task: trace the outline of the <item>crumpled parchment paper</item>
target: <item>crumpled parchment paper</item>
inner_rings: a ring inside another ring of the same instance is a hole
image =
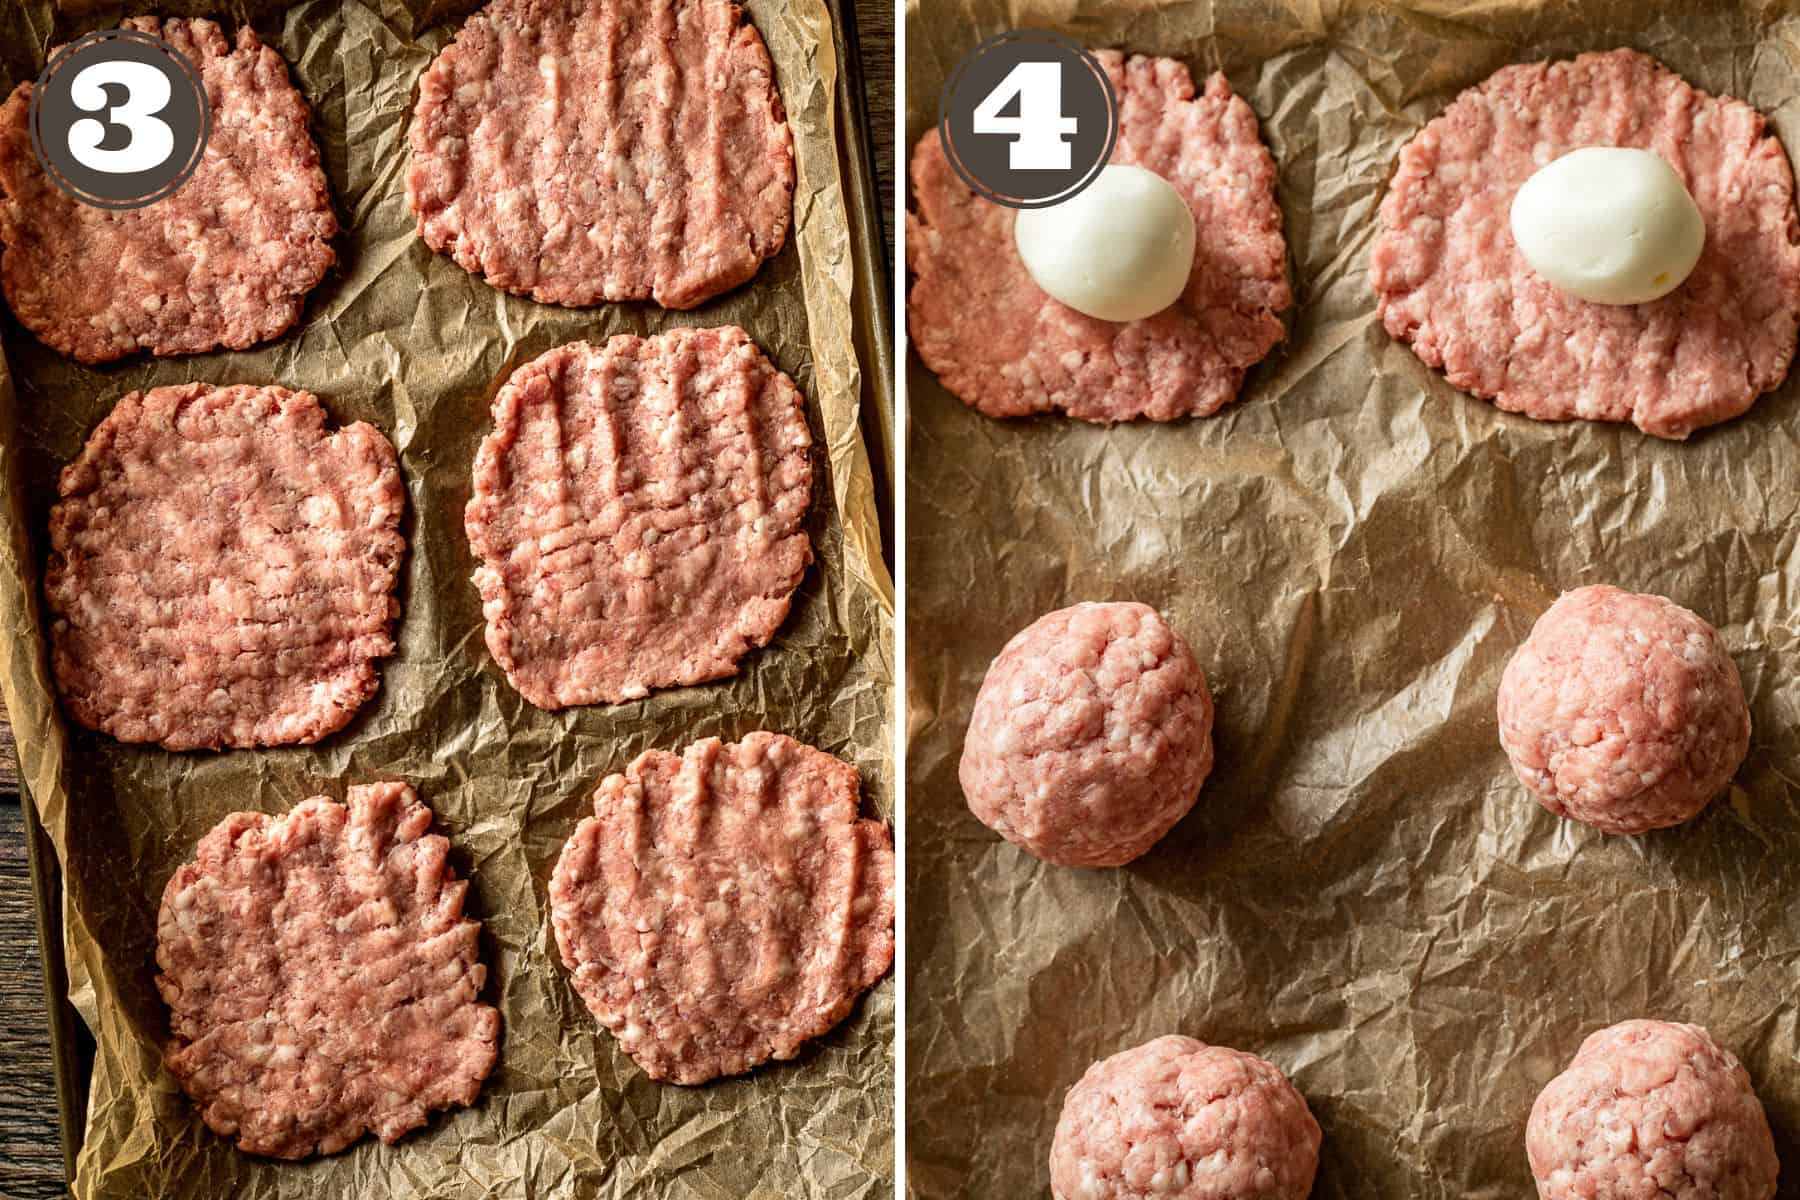
[[[0,626],[7,636],[0,674],[27,785],[56,844],[67,884],[63,916],[73,1001],[99,1043],[74,1191],[78,1197],[531,1197],[856,1198],[888,1195],[893,1187],[893,983],[881,983],[843,1025],[793,1062],[693,1090],[651,1082],[620,1052],[569,988],[551,934],[544,882],[599,779],[645,750],[766,728],[795,735],[858,765],[870,810],[891,815],[892,589],[882,562],[871,475],[857,421],[860,375],[851,340],[852,253],[838,165],[831,16],[822,0],[751,0],[747,9],[771,49],[795,141],[798,175],[793,241],[747,285],[688,314],[638,304],[569,311],[504,295],[424,247],[404,206],[405,139],[416,78],[473,5],[408,7],[395,0],[315,0],[237,12],[283,53],[310,104],[341,223],[340,266],[313,296],[300,329],[264,349],[84,369],[40,347],[9,316],[0,318],[12,388],[0,387]],[[398,652],[385,664],[379,693],[347,729],[314,748],[190,755],[120,745],[62,722],[47,687],[39,587],[57,471],[124,391],[183,380],[280,382],[318,392],[337,421],[370,420],[395,442],[409,494]],[[778,637],[727,683],[656,692],[645,702],[544,714],[520,700],[488,657],[461,516],[490,398],[514,366],[563,341],[726,321],[743,325],[806,392],[819,466],[810,526],[817,558]],[[312,793],[341,799],[348,783],[386,776],[410,779],[436,814],[485,931],[490,997],[503,1012],[501,1059],[475,1107],[439,1115],[391,1149],[371,1139],[338,1156],[292,1166],[246,1156],[206,1129],[157,1062],[167,1017],[153,989],[155,915],[163,884],[204,832],[233,809],[279,812]],[[35,76],[49,44],[111,22],[114,14],[55,15],[48,0],[0,4],[0,82]]]
[[[1671,445],[1616,426],[1535,424],[1458,393],[1382,330],[1366,276],[1377,208],[1400,146],[1461,89],[1506,64],[1627,45],[1652,53],[1702,87],[1746,98],[1766,112],[1790,154],[1800,149],[1800,4],[1687,2],[1219,0],[1213,3],[908,0],[907,150],[931,131],[945,74],[984,35],[1026,26],[1223,70],[1256,111],[1276,158],[1298,300],[1289,340],[1253,372],[1240,402],[1213,419],[1100,428],[1056,417],[996,423],[961,405],[913,358],[908,362],[908,1183],[917,1198],[1047,1196],[1047,1155],[1063,1095],[1093,1059],[1176,1031],[1267,1055],[1296,1079],[1325,1131],[1316,1196],[1520,1200],[1533,1194],[1522,1132],[1534,1096],[1594,1028],[1639,1015],[1702,1023],[1743,1059],[1767,1108],[1784,1166],[1780,1195],[1800,1197],[1800,810],[1800,470],[1800,376],[1733,423]],[[1044,866],[992,835],[967,812],[955,774],[969,712],[986,666],[1013,633],[1045,611],[1083,599],[1137,599],[1162,608],[1193,644],[1218,697],[1217,767],[1191,816],[1138,864],[1105,872]],[[1498,743],[1493,705],[1501,670],[1537,615],[1563,590],[1598,581],[1671,596],[1719,625],[1742,671],[1756,729],[1732,792],[1688,828],[1610,839],[1547,815],[1514,781]]]

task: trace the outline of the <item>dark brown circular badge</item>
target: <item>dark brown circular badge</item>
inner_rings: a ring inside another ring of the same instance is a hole
[[[955,66],[940,100],[939,132],[949,164],[974,191],[998,203],[1020,209],[1047,207],[1068,199],[1093,181],[1110,157],[1117,135],[1117,98],[1104,71],[1091,53],[1066,37],[1040,30],[1013,30],[985,40]]]
[[[191,61],[167,42],[138,30],[114,29],[88,34],[54,53],[36,82],[28,111],[33,148],[46,175],[64,192],[86,205],[116,210],[143,207],[174,193],[186,182],[200,162],[210,130],[210,107],[199,72]]]

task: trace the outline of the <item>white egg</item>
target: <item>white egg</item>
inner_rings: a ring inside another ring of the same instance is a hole
[[[1581,299],[1612,306],[1645,303],[1666,295],[1680,286],[1696,265],[1706,240],[1703,216],[1677,173],[1660,155],[1630,148],[1591,147],[1574,150],[1541,168],[1517,191],[1510,211],[1514,241],[1535,272],[1557,287]]]
[[[1109,321],[1124,322],[1151,316],[1172,304],[1183,293],[1194,263],[1195,220],[1183,196],[1162,176],[1137,166],[1107,165],[1089,185],[1070,199],[1049,207],[1019,211],[1015,225],[1015,241],[1026,268],[1038,286],[1055,299],[1087,315]]]

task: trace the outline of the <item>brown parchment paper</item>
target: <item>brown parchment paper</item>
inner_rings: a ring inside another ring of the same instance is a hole
[[[1800,563],[1795,554],[1800,378],[1759,403],[1745,418],[1676,446],[1612,426],[1534,424],[1457,393],[1382,330],[1366,276],[1377,207],[1399,147],[1457,93],[1504,64],[1627,45],[1653,53],[1700,86],[1745,97],[1769,114],[1789,153],[1800,148],[1800,5],[1612,2],[1354,3],[1236,0],[1206,3],[908,0],[907,149],[931,128],[945,72],[980,38],[1010,27],[1052,28],[1087,43],[1178,56],[1201,73],[1220,67],[1255,109],[1276,159],[1298,298],[1290,339],[1251,375],[1240,403],[1213,419],[1100,428],[1054,417],[998,424],[964,407],[909,360],[907,1186],[918,1198],[1047,1196],[1047,1155],[1063,1094],[1092,1060],[1173,1031],[1265,1054],[1295,1078],[1325,1130],[1316,1197],[1509,1198],[1533,1195],[1521,1139],[1533,1097],[1595,1027],[1642,1015],[1704,1023],[1743,1059],[1767,1108],[1784,1166],[1780,1195],[1800,1197],[1800,811]],[[1138,864],[1102,871],[1047,867],[1003,843],[968,814],[955,776],[964,730],[985,667],[1012,634],[1044,611],[1083,599],[1137,599],[1161,607],[1192,642],[1218,696],[1217,767],[1194,812]],[[1563,589],[1598,581],[1670,595],[1719,624],[1742,671],[1756,732],[1731,794],[1689,828],[1610,840],[1548,816],[1520,790],[1498,745],[1493,706],[1501,669],[1536,617]]]
[[[838,164],[831,18],[822,0],[750,0],[747,9],[771,49],[794,137],[798,174],[793,240],[750,284],[689,314],[625,304],[575,312],[506,296],[424,248],[404,207],[405,136],[417,77],[472,5],[407,8],[396,0],[312,2],[237,12],[283,53],[309,102],[341,223],[340,266],[309,303],[303,326],[274,345],[249,352],[82,369],[42,348],[7,317],[0,328],[13,386],[0,386],[0,616],[6,639],[0,674],[27,785],[55,842],[67,883],[64,924],[73,1001],[98,1043],[74,1194],[80,1197],[486,1197],[863,1198],[893,1191],[893,983],[883,981],[839,1028],[793,1062],[692,1090],[653,1083],[619,1052],[568,986],[550,931],[544,881],[597,782],[644,750],[766,728],[790,733],[857,764],[871,810],[892,813],[892,589],[882,562],[870,470],[857,421],[861,377],[851,342],[852,253]],[[56,472],[123,391],[189,379],[280,382],[318,392],[337,421],[370,420],[396,443],[408,491],[402,623],[378,694],[348,729],[313,748],[194,755],[125,746],[64,724],[47,689],[38,584]],[[817,558],[778,637],[730,682],[654,693],[646,702],[545,714],[522,702],[487,656],[461,516],[490,398],[513,367],[564,340],[729,321],[743,325],[806,392],[820,469],[809,526]],[[251,1158],[205,1129],[157,1063],[167,1018],[153,989],[154,918],[162,886],[202,833],[233,809],[279,812],[312,793],[341,798],[347,783],[386,776],[412,780],[448,835],[484,935],[490,997],[503,1012],[501,1059],[475,1107],[440,1115],[391,1149],[369,1139],[344,1154],[295,1166]],[[54,14],[46,0],[0,4],[0,51],[6,86],[37,71],[49,43],[116,19],[117,13]]]

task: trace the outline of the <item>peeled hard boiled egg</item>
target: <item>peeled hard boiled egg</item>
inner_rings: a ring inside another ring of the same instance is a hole
[[[1704,219],[1677,172],[1663,158],[1649,151],[1628,148],[1591,147],[1574,150],[1537,170],[1516,193],[1510,212],[1515,243],[1534,270],[1553,285],[1581,299],[1612,306],[1645,303],[1669,294],[1687,278],[1701,255],[1705,237]]]
[[[1026,268],[1038,286],[1055,299],[1087,315],[1104,320],[1124,322],[1151,316],[1172,304],[1183,293],[1194,261],[1195,221],[1186,201],[1164,177],[1138,166],[1108,165],[1081,192],[1054,206],[1020,211],[1015,222],[1015,241]]]

